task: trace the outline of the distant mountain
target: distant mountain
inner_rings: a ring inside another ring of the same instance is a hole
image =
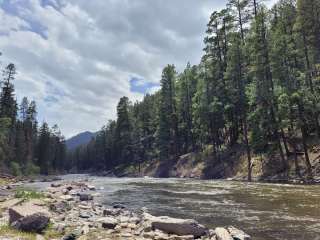
[[[79,146],[84,145],[90,142],[91,139],[96,136],[96,133],[92,133],[92,132],[87,131],[82,133],[81,133],[66,140],[66,145],[68,150],[72,150],[78,147]]]

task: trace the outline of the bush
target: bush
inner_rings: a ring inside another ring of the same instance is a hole
[[[24,174],[28,176],[33,175],[39,175],[40,173],[40,167],[39,167],[34,164],[30,162],[28,163],[27,163],[24,173],[26,173]]]
[[[12,174],[12,175],[17,176],[21,176],[22,174],[20,165],[16,162],[11,162],[10,165],[10,170]]]

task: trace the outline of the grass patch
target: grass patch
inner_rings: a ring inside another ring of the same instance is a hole
[[[5,226],[0,226],[0,236],[5,237],[12,238],[12,237],[16,238],[20,240],[36,240],[36,234],[32,233],[28,233],[20,231],[17,230],[7,225],[3,225]]]
[[[62,239],[60,238],[64,236],[63,235],[62,233],[58,233],[53,227],[53,224],[54,223],[50,222],[47,228],[43,231],[43,235],[45,239]]]
[[[9,184],[10,182],[8,179],[4,178],[0,178],[0,186],[4,186]]]
[[[35,191],[36,190],[22,188],[18,188],[15,192],[15,193],[14,197],[16,198],[27,199],[40,199],[45,198],[45,195],[43,193]]]

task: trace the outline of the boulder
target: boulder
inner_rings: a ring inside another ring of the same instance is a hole
[[[48,216],[49,217],[50,215],[48,211],[44,206],[40,206],[38,202],[39,201],[31,201],[29,202],[25,202],[19,205],[16,205],[9,208],[9,222],[10,224],[17,221],[18,220],[23,218],[29,216],[39,213],[41,213]]]
[[[250,235],[247,234],[241,230],[236,228],[232,226],[231,226],[227,228],[230,234],[233,238],[235,240],[249,240],[251,239]]]
[[[12,223],[11,226],[21,231],[30,232],[40,232],[42,231],[48,226],[50,219],[47,214],[41,213],[34,213],[36,214],[29,215],[18,220]]]
[[[169,234],[175,234],[181,236],[189,235],[193,235],[196,238],[200,237],[206,234],[207,233],[207,229],[202,225],[200,225],[197,221],[190,219],[180,219],[172,218],[165,216],[159,217],[155,217],[149,214],[145,213],[143,215],[145,220],[150,222],[153,229],[157,229]]]
[[[118,222],[115,218],[109,217],[105,217],[100,219],[97,221],[101,223],[103,228],[110,229],[114,229],[118,223]]]
[[[19,230],[30,232],[40,232],[47,227],[48,224],[50,220],[50,215],[48,211],[44,206],[40,206],[39,201],[33,201],[35,202],[30,201],[32,202],[26,202],[9,208],[9,222],[11,226]]]
[[[80,193],[79,196],[80,201],[88,201],[93,200],[93,196],[91,194],[85,193]]]
[[[226,229],[221,227],[217,227],[215,230],[216,238],[218,240],[233,240],[233,238]]]

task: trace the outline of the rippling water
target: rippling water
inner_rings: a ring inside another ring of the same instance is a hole
[[[98,188],[102,187],[100,201],[109,206],[114,202],[120,202],[133,209],[144,207],[153,215],[166,215],[174,217],[192,218],[209,227],[225,226],[232,225],[242,229],[252,235],[253,239],[260,240],[320,240],[320,185],[309,186],[280,184],[246,183],[227,181],[212,181],[181,179],[162,179],[142,178],[138,179],[126,178],[113,178],[89,177],[89,181]],[[65,179],[84,178],[84,176],[69,176]],[[41,188],[46,184],[35,183],[33,185]]]

